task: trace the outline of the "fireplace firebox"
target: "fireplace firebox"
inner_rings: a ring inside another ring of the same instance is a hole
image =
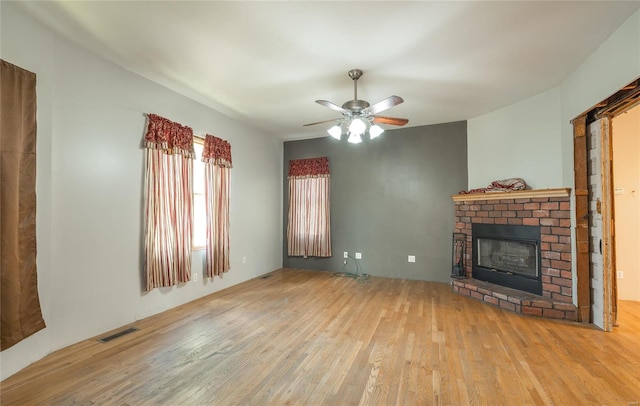
[[[534,226],[491,224],[473,223],[472,228],[472,274],[473,278],[508,287],[540,295],[542,294],[542,289],[540,247],[540,227]]]

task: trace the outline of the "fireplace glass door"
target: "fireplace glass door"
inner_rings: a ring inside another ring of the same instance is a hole
[[[477,264],[482,267],[506,272],[510,272],[534,279],[538,277],[538,248],[536,242],[531,241],[509,240],[505,240],[489,238],[477,238],[478,250]]]

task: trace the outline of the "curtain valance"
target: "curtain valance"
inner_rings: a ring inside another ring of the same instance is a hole
[[[145,135],[145,144],[146,148],[159,149],[168,154],[180,154],[187,158],[195,159],[195,153],[193,143],[193,129],[154,114],[148,114],[148,124],[147,131]]]
[[[207,134],[205,138],[202,161],[208,163],[213,163],[218,166],[231,168],[232,166],[231,146],[229,142],[220,138]]]
[[[329,177],[330,175],[329,162],[328,157],[319,157],[315,158],[290,160],[289,165],[289,171],[288,178],[290,179],[294,178],[317,177]]]

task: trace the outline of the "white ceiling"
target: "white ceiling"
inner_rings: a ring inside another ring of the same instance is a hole
[[[532,1],[488,2],[484,1],[412,2],[384,1],[371,2],[237,1],[222,2],[206,1],[45,1],[20,3],[23,9],[64,37],[121,66],[281,139],[299,139],[323,136],[328,125],[302,127],[306,123],[341,117],[339,113],[314,103],[315,99],[325,99],[340,105],[353,98],[353,84],[346,71],[359,67],[365,73],[358,83],[358,96],[372,104],[394,94],[404,98],[404,103],[386,111],[382,115],[409,118],[408,127],[469,119],[513,103],[558,85],[628,17],[639,7],[640,1]]]

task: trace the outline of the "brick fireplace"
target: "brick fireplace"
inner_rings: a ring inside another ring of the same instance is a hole
[[[466,279],[452,279],[453,292],[489,303],[517,313],[552,318],[577,320],[577,309],[572,303],[573,288],[571,246],[570,189],[546,189],[516,191],[508,193],[487,193],[452,195],[455,205],[455,232],[466,235],[464,270]],[[472,224],[489,224],[540,227],[540,274],[542,285],[541,295],[531,293],[479,280],[472,277],[473,252],[472,235]]]

